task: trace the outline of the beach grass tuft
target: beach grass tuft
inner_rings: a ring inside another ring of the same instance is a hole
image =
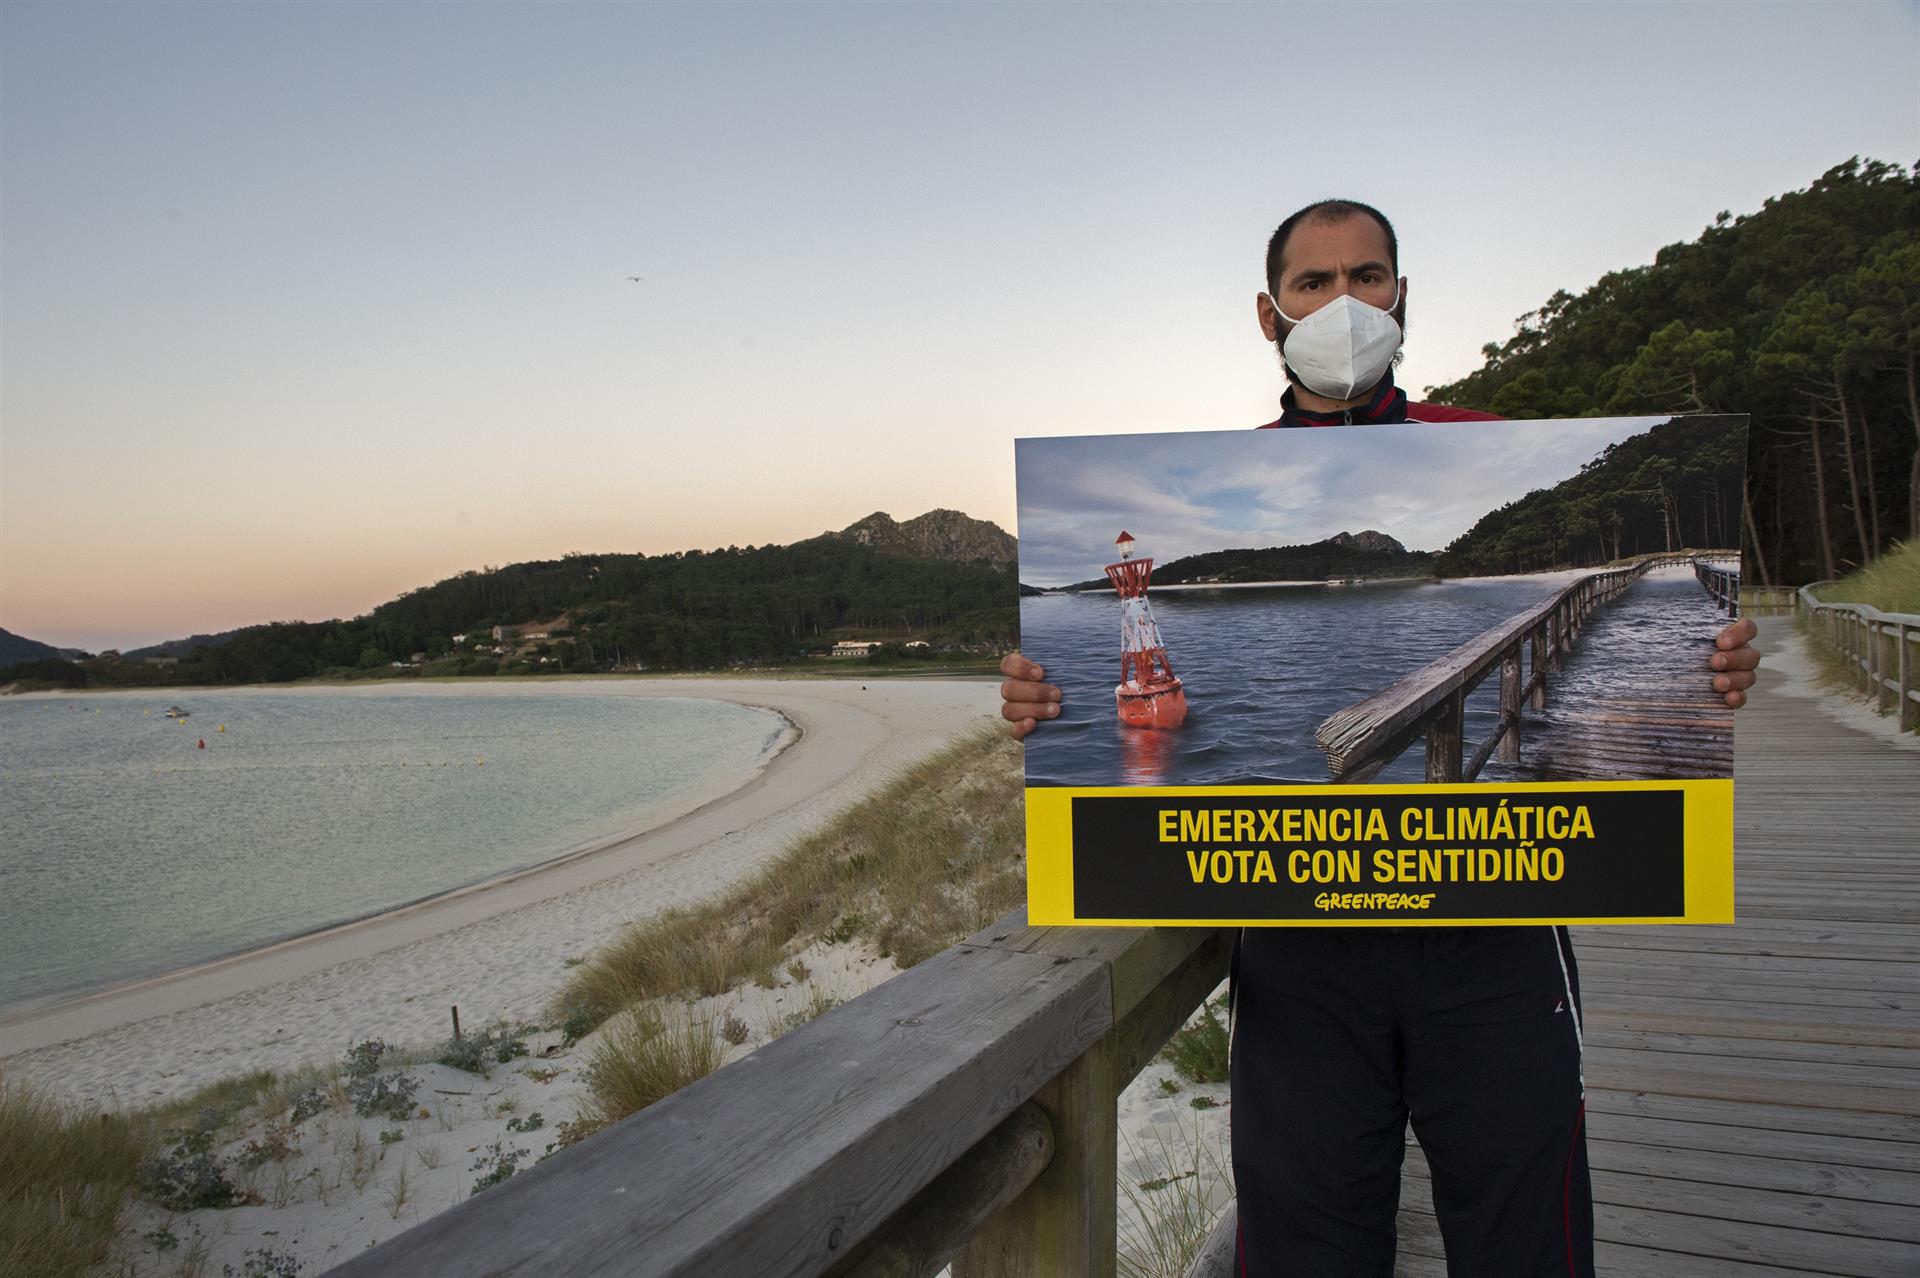
[[[80,1113],[0,1074],[0,1194],[0,1273],[45,1275],[49,1278],[77,1278],[105,1257],[154,1136],[150,1120],[118,1113]]]
[[[592,1110],[587,1116],[595,1127],[603,1127],[640,1110],[720,1068],[728,1050],[711,1023],[683,1009],[656,1010],[649,1008],[629,1015],[626,1020],[609,1030],[594,1050],[584,1074],[592,1096]]]
[[[1217,1149],[1204,1138],[1196,1121],[1180,1127],[1171,1135],[1157,1126],[1143,1148],[1122,1136],[1121,1208],[1118,1221],[1117,1273],[1122,1278],[1186,1278],[1222,1209],[1232,1199],[1231,1178]]]
[[[557,1001],[556,1017],[576,1039],[619,1011],[665,997],[718,995],[786,964],[789,954],[820,938],[869,941],[902,968],[916,964],[1014,908],[1024,895],[1021,751],[1003,732],[983,729],[901,772],[883,788],[801,841],[753,877],[705,905],[670,910],[629,928],[578,967]]]

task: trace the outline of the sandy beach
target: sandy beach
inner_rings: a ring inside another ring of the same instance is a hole
[[[58,1098],[97,1107],[131,1106],[183,1096],[208,1083],[254,1071],[339,1063],[350,1044],[379,1038],[404,1050],[392,1063],[418,1083],[417,1107],[406,1118],[364,1117],[339,1106],[299,1123],[264,1115],[217,1150],[245,1199],[232,1207],[174,1211],[138,1197],[127,1212],[111,1261],[134,1273],[269,1272],[317,1273],[470,1197],[505,1156],[524,1168],[554,1148],[557,1128],[591,1102],[586,1069],[621,1016],[571,1045],[554,1029],[526,1034],[528,1056],[476,1076],[430,1059],[450,1032],[449,1006],[459,1005],[464,1025],[539,1019],[565,979],[568,960],[587,956],[628,921],[719,892],[961,732],[991,721],[990,681],[894,679],[872,681],[674,680],[648,686],[647,695],[716,697],[776,711],[793,723],[798,737],[743,786],[669,822],[606,847],[339,928],[30,1013],[0,1026],[0,1065]],[[1227,1084],[1193,1084],[1157,1059],[1120,1096],[1123,1249],[1145,1246],[1140,1212],[1160,1195],[1195,1195],[1210,1212],[1229,1200]],[[693,1021],[740,1026],[725,1059],[735,1061],[823,1009],[859,996],[898,970],[869,943],[822,940],[802,950],[769,987],[749,984],[685,1006]]]
[[[721,891],[908,764],[991,715],[993,692],[987,681],[890,678],[863,685],[849,680],[678,679],[621,687],[629,695],[717,698],[778,711],[798,728],[798,737],[743,786],[675,819],[592,851],[324,932],[27,1013],[0,1025],[0,1058],[11,1076],[32,1081],[59,1098],[100,1106],[131,1106],[179,1096],[220,1078],[262,1068],[284,1069],[337,1057],[348,1043],[374,1037],[405,1044],[445,1038],[454,1004],[466,1023],[537,1017],[562,981],[566,959],[584,957],[624,922]]]

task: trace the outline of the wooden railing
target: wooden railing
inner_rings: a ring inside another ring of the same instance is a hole
[[[1822,602],[1813,593],[1815,588],[1832,582],[1815,582],[1796,593],[1796,611],[1805,620],[1808,632],[1846,661],[1857,686],[1874,699],[1881,710],[1896,713],[1901,731],[1920,729],[1920,656],[1914,649],[1920,642],[1920,614],[1884,612],[1866,605]]]
[[[1529,699],[1536,710],[1545,708],[1548,673],[1558,673],[1587,616],[1652,567],[1689,561],[1691,553],[1648,555],[1625,567],[1587,574],[1538,605],[1490,629],[1370,697],[1327,718],[1316,731],[1316,740],[1327,753],[1331,775],[1339,783],[1367,782],[1423,735],[1427,741],[1426,782],[1472,781],[1496,751],[1504,762],[1519,762],[1521,709]],[[1466,697],[1498,667],[1500,679],[1498,722],[1492,735],[1466,759],[1464,737]],[[1522,648],[1529,653],[1528,678],[1522,679]]]
[[[1117,1096],[1225,976],[1231,935],[1223,929],[1033,928],[1023,910],[612,1127],[331,1270],[342,1278],[569,1278],[580,1275],[735,1275],[774,1278],[931,1275],[951,1260],[961,1278],[1087,1275],[1108,1278],[1116,1271]],[[1231,1254],[1231,1222],[1224,1220],[1207,1248],[1205,1265]]]
[[[1796,588],[1788,586],[1756,586],[1749,584],[1741,586],[1741,616],[1781,615],[1795,611],[1797,595]]]
[[[1702,559],[1693,559],[1692,566],[1697,579],[1719,607],[1731,617],[1739,618],[1741,605],[1741,578],[1738,563],[1731,566]]]

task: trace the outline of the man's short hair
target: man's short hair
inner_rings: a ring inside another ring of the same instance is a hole
[[[1340,199],[1327,199],[1306,206],[1284,220],[1270,238],[1266,255],[1266,277],[1270,294],[1280,287],[1278,278],[1286,244],[1295,228],[1304,221],[1339,222],[1356,215],[1370,216],[1380,227],[1386,236],[1391,269],[1398,276],[1397,237],[1388,219],[1376,209],[1364,203]]]

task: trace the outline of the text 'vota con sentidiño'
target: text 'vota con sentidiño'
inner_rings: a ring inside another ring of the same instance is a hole
[[[1526,804],[1503,798],[1494,803],[1404,806],[1390,824],[1387,812],[1375,806],[1229,807],[1174,807],[1158,812],[1158,840],[1181,846],[1193,883],[1273,883],[1385,885],[1474,882],[1557,882],[1566,872],[1566,851],[1561,844],[1596,837],[1591,812],[1585,804]]]

